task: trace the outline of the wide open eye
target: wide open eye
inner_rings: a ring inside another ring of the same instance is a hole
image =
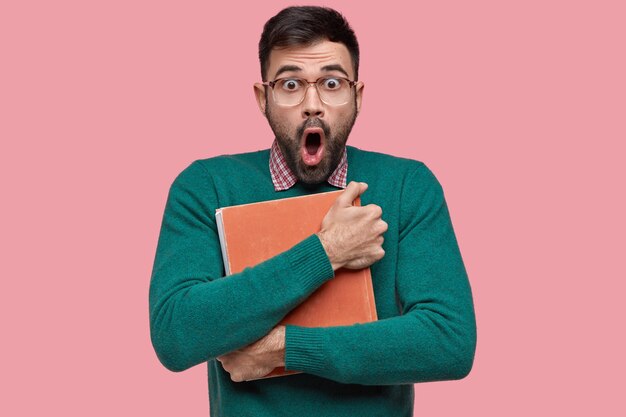
[[[302,86],[302,82],[298,79],[284,79],[282,80],[281,80],[279,85],[281,89],[282,90],[288,92],[294,92],[299,90]]]
[[[321,86],[326,90],[332,91],[337,90],[339,90],[344,82],[344,80],[340,78],[328,77],[330,78],[324,78],[321,83]]]

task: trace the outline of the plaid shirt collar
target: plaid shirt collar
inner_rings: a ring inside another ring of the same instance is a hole
[[[281,191],[289,189],[297,182],[297,178],[287,166],[285,158],[280,149],[275,139],[270,150],[269,168],[273,184],[276,191]],[[345,147],[340,161],[337,167],[327,180],[329,184],[339,188],[346,188],[347,174],[348,165],[346,148]]]

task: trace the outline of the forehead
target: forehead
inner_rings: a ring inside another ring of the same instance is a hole
[[[270,52],[267,73],[269,80],[273,79],[279,69],[285,66],[293,66],[301,68],[301,72],[297,73],[305,76],[316,76],[320,75],[324,72],[321,68],[331,65],[340,65],[347,73],[352,80],[354,77],[354,73],[351,56],[347,48],[344,44],[325,40],[306,46],[298,46],[283,48],[275,48]]]

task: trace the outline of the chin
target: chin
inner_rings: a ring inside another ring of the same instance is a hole
[[[314,166],[310,166],[300,162],[296,173],[296,177],[303,183],[310,185],[314,185],[324,183],[332,173],[329,169],[328,164],[326,160],[322,160],[318,165]]]

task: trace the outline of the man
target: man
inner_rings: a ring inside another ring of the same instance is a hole
[[[254,86],[256,99],[276,138],[270,150],[198,160],[178,175],[171,188],[165,211],[151,282],[150,303],[152,342],[161,361],[167,368],[177,372],[208,361],[211,416],[411,416],[413,412],[413,382],[463,378],[471,369],[475,346],[475,324],[471,293],[440,185],[423,163],[345,146],[361,105],[364,84],[358,80],[359,48],[352,29],[338,12],[320,7],[294,7],[285,9],[266,23],[258,48],[263,82]],[[225,279],[214,213],[220,207],[329,191],[346,188],[323,220],[321,230],[278,256]],[[319,329],[277,325],[282,318],[341,268],[359,268],[371,266],[379,322]],[[292,376],[255,380],[279,365],[303,373]],[[352,201],[360,195],[363,207],[351,207]]]

